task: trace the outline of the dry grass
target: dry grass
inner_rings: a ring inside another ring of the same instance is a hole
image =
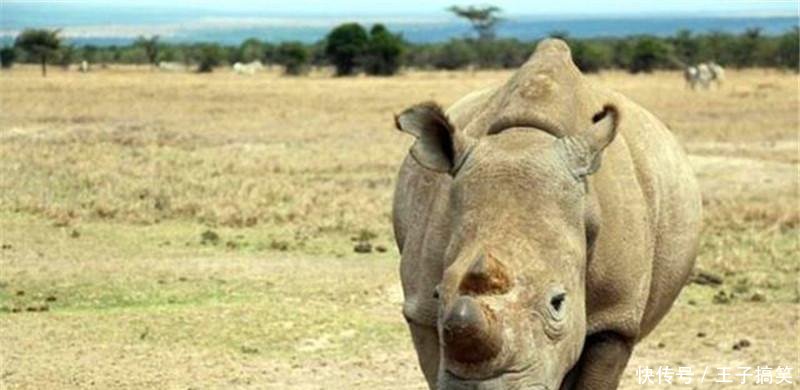
[[[331,388],[420,388],[422,383],[399,310],[400,299],[389,215],[394,174],[411,141],[392,129],[392,114],[415,102],[432,99],[448,105],[471,90],[504,81],[509,72],[416,72],[392,78],[333,79],[323,74],[291,79],[270,72],[247,78],[223,71],[209,75],[161,73],[129,68],[103,70],[87,74],[54,71],[44,80],[33,67],[0,73],[0,309],[0,388],[69,388],[95,386],[102,388]],[[635,76],[610,72],[591,77],[637,100],[670,125],[689,150],[703,187],[707,222],[698,266],[726,279],[720,287],[689,286],[663,325],[640,346],[628,371],[625,388],[635,388],[635,366],[679,363],[719,365],[798,364],[798,162],[798,75],[761,70],[729,71],[727,84],[717,91],[686,91],[677,72]],[[354,237],[390,248],[386,254],[352,255]],[[718,291],[735,294],[731,304],[714,304]],[[750,348],[733,352],[731,345],[743,337],[753,342]],[[209,230],[218,234],[219,240],[201,238]]]

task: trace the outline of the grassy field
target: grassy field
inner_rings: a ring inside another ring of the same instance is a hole
[[[423,382],[400,311],[402,299],[390,223],[390,203],[395,173],[411,141],[393,128],[391,115],[414,103],[432,99],[448,105],[471,90],[505,81],[511,72],[413,72],[397,77],[335,79],[321,73],[293,79],[269,72],[246,78],[223,70],[209,75],[152,72],[142,68],[106,69],[84,74],[54,70],[43,80],[34,66],[0,74],[0,389],[97,388],[422,389]],[[703,187],[707,218],[697,270],[722,280],[720,285],[690,284],[661,326],[639,346],[626,373],[623,389],[638,389],[636,367],[691,366],[698,375],[706,368],[769,365],[794,366],[795,383],[800,382],[799,202],[798,75],[761,70],[730,71],[723,87],[695,93],[686,89],[678,72],[635,75],[607,72],[590,78],[627,94],[668,123],[690,153]],[[709,379],[681,388],[723,388]],[[364,255],[353,250],[357,242],[369,242],[374,250]]]

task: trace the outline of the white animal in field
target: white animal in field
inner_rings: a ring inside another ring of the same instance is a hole
[[[158,63],[158,68],[163,71],[183,71],[187,70],[187,66],[183,64],[178,62],[172,62],[162,61]]]
[[[694,90],[699,85],[704,89],[708,89],[714,81],[720,88],[725,78],[724,70],[721,66],[712,61],[707,63],[701,63],[695,66],[688,66],[684,68],[684,77],[687,86]]]
[[[710,84],[714,77],[710,67],[706,63],[702,63],[697,66],[698,72],[698,81],[704,89],[709,89]]]
[[[712,61],[708,63],[708,67],[712,75],[712,80],[716,83],[718,87],[721,87],[723,82],[725,81],[725,73],[724,68],[715,62]]]
[[[84,60],[82,60],[80,64],[79,72],[85,73],[89,71],[89,65],[88,61]]]
[[[240,62],[236,62],[233,66],[233,70],[238,74],[247,74],[251,75],[263,69],[263,66],[261,62],[256,60],[249,63],[244,64]]]
[[[708,89],[711,82],[714,78],[714,74],[708,64],[704,63],[701,63],[696,66],[689,66],[684,69],[684,78],[688,87],[690,87],[693,91],[699,84],[704,89]]]
[[[683,73],[687,88],[695,89],[698,81],[698,76],[699,72],[697,66],[686,66]]]

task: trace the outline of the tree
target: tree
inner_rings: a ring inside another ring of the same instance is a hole
[[[249,38],[242,43],[239,48],[238,53],[238,58],[240,62],[249,63],[255,61],[260,61],[264,58],[265,54],[265,48],[262,42],[255,38]]]
[[[748,28],[745,31],[733,46],[731,51],[732,53],[734,64],[740,68],[758,65],[756,60],[757,58],[757,50],[763,45],[762,28]]]
[[[622,69],[629,69],[632,63],[634,48],[629,39],[618,39],[613,41],[612,46],[612,62],[614,67]]]
[[[155,35],[149,38],[141,36],[135,41],[134,46],[141,47],[144,51],[146,56],[149,63],[154,66],[157,64],[160,50],[159,39],[159,35]]]
[[[781,36],[779,40],[776,52],[776,64],[779,66],[788,68],[800,73],[800,51],[797,49],[800,48],[800,27],[795,26],[795,27]]]
[[[323,66],[331,64],[326,53],[327,43],[324,39],[317,42],[309,45],[308,47],[310,55],[310,61],[311,65],[316,66]]]
[[[212,72],[214,67],[218,66],[222,61],[224,54],[220,46],[216,44],[201,44],[196,47],[194,57],[198,64],[197,72],[202,73],[208,73]]]
[[[718,31],[713,31],[699,38],[700,46],[700,54],[698,58],[699,61],[707,61],[712,60],[721,64],[733,64],[734,61],[732,49],[734,45],[735,37],[729,34]]]
[[[686,66],[695,64],[699,62],[698,56],[699,58],[700,46],[698,40],[693,37],[691,31],[682,28],[670,41],[674,47],[677,58],[681,63],[681,65]]]
[[[8,69],[12,67],[16,59],[16,52],[13,47],[4,46],[0,51],[0,66],[4,69]]]
[[[384,25],[380,24],[376,24],[371,28],[364,61],[364,68],[367,73],[373,75],[392,75],[396,73],[400,66],[403,49],[403,42],[401,37],[388,31]]]
[[[587,40],[571,40],[568,42],[571,49],[573,60],[575,64],[582,72],[589,73],[597,72],[605,68],[610,67],[611,63],[611,49],[605,45],[598,42],[594,42]]]
[[[665,64],[668,58],[669,50],[662,41],[654,37],[641,37],[634,45],[629,71],[633,73],[637,73],[642,72],[649,73],[657,67]]]
[[[277,46],[271,43],[267,42],[262,42],[263,55],[261,59],[265,64],[272,64],[277,63],[277,57],[278,55],[277,50]]]
[[[46,78],[46,67],[48,59],[56,53],[61,44],[61,39],[58,35],[61,30],[31,29],[24,29],[17,37],[15,41],[15,46],[29,54],[30,56],[38,58],[41,64],[42,76]]]
[[[499,7],[493,6],[470,6],[466,7],[452,6],[447,9],[457,16],[467,19],[478,34],[478,38],[482,40],[492,40],[495,36],[495,27],[502,19],[496,15],[502,11]]]
[[[276,50],[276,62],[279,64],[284,66],[284,72],[289,75],[299,75],[304,73],[308,70],[309,53],[305,46],[301,43],[297,42],[284,42],[279,45]]]
[[[91,63],[97,63],[98,53],[101,50],[97,46],[91,45],[86,45],[81,48],[81,58]]]
[[[361,25],[357,23],[347,23],[339,26],[330,32],[326,39],[325,53],[327,58],[336,68],[336,75],[341,76],[350,75],[354,73],[359,61],[364,54],[368,44],[369,39],[367,33]]]
[[[68,70],[70,66],[74,61],[76,56],[76,50],[75,46],[71,45],[62,45],[57,51],[57,58],[56,63],[61,66],[64,70]]]
[[[479,40],[470,42],[474,49],[475,55],[475,61],[480,68],[515,68],[524,63],[530,53],[530,47],[514,39],[499,39],[491,41]]]
[[[452,70],[462,68],[467,66],[475,61],[476,55],[474,47],[468,44],[463,40],[457,39],[453,39],[444,44],[435,51],[432,57],[434,67],[438,69],[443,69]]]

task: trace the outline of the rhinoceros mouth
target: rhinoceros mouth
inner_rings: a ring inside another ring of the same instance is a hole
[[[438,388],[441,390],[552,390],[547,386],[540,383],[527,383],[524,377],[527,373],[526,370],[521,370],[505,371],[499,372],[489,377],[476,379],[474,378],[465,378],[455,374],[447,369],[440,378]]]

